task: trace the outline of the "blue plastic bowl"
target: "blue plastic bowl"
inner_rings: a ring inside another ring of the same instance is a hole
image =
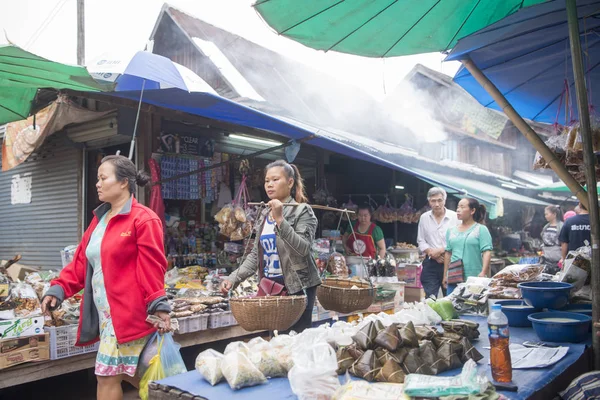
[[[520,290],[523,298],[527,304],[536,308],[560,309],[568,304],[569,294],[573,286],[572,284],[561,282],[529,282],[517,284]]]
[[[583,314],[587,315],[591,317],[592,317],[592,304],[569,304],[564,307],[556,310],[552,309],[548,311],[556,311],[569,312]]]
[[[555,310],[551,309],[548,311],[560,311],[576,313],[587,315],[591,317],[592,317],[592,304],[570,304],[559,310]],[[592,332],[592,326],[590,323],[590,330],[588,331]]]
[[[542,312],[529,315],[528,318],[532,323],[534,329],[539,338],[543,341],[549,342],[570,343],[577,343],[585,340],[591,337],[589,331],[592,318],[583,314],[566,312]],[[557,321],[551,319],[565,319],[571,321]]]
[[[536,313],[541,311],[541,309],[535,308],[526,304],[523,300],[505,300],[494,303],[502,305],[502,312],[506,315],[508,320],[509,326],[516,327],[531,327],[532,323],[527,317],[531,314]],[[522,308],[514,308],[510,306],[522,306]]]

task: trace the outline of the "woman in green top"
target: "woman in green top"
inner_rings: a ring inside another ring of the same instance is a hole
[[[380,227],[371,222],[373,212],[369,205],[359,206],[358,213],[358,221],[354,226],[354,235],[350,226],[343,237],[343,241],[347,255],[356,255],[368,258],[377,259],[377,256],[384,258],[386,254],[386,250],[384,236],[383,232]]]
[[[460,260],[463,262],[464,274],[465,279],[471,276],[487,277],[490,270],[491,252],[493,248],[492,239],[489,231],[485,225],[483,225],[486,215],[486,207],[480,204],[477,200],[470,198],[464,198],[459,203],[457,209],[457,218],[462,221],[462,224],[448,230],[446,234],[446,250],[444,264],[444,271],[443,286],[447,288],[447,293],[451,293],[457,286],[447,283],[448,268],[450,263]]]

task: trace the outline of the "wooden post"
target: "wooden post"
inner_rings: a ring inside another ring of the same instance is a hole
[[[570,174],[565,167],[557,158],[555,154],[551,151],[537,134],[516,111],[504,96],[498,89],[483,73],[473,62],[470,58],[468,58],[460,61],[464,66],[502,109],[507,116],[519,130],[542,156],[551,168],[586,207],[588,206],[588,200],[585,190],[579,184]]]
[[[84,3],[85,0],[77,0],[77,64],[83,66],[85,63],[85,26]]]
[[[600,299],[600,255],[600,248],[599,244],[600,236],[599,211],[598,204],[596,174],[596,163],[593,146],[589,114],[587,91],[585,84],[585,75],[582,56],[576,0],[567,0],[566,5],[569,31],[571,54],[576,92],[580,127],[579,132],[582,139],[588,199],[588,207],[591,230],[592,259],[591,278],[593,313],[593,322],[600,321],[600,309],[597,304]],[[597,335],[597,329],[593,328],[593,337],[594,369],[600,369],[600,339]]]

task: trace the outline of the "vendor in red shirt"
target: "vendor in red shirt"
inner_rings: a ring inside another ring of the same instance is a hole
[[[53,280],[42,301],[42,310],[46,312],[56,309],[64,299],[71,297],[84,289],[76,346],[87,346],[100,340],[100,347],[96,358],[95,371],[98,380],[97,399],[122,399],[123,395],[121,384],[124,380],[136,385],[140,378],[136,374],[140,355],[151,335],[158,330],[162,334],[170,329],[170,309],[164,287],[164,277],[167,265],[164,250],[162,222],[152,210],[138,203],[133,195],[136,185],[145,185],[150,178],[144,173],[136,171],[135,165],[126,157],[117,155],[104,157],[98,170],[97,192],[102,205],[94,211],[94,217],[75,253],[73,261],[62,270],[58,278]],[[154,315],[162,319],[162,324],[151,324],[145,321],[148,315]]]
[[[358,213],[358,222],[353,226],[354,234],[350,226],[344,235],[343,240],[347,255],[352,255],[361,256],[368,258],[377,259],[377,256],[384,258],[386,254],[386,249],[383,230],[371,221],[373,213],[372,208],[367,205],[359,206]]]

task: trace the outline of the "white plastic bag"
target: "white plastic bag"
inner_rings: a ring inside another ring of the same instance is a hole
[[[221,367],[221,363],[224,355],[212,349],[208,349],[197,356],[195,364],[196,369],[203,377],[207,381],[213,386],[220,382],[223,378]]]
[[[240,352],[230,352],[224,356],[221,363],[221,370],[225,378],[233,390],[237,390],[246,387],[262,384],[268,382],[264,375],[260,372],[248,358],[246,355]]]
[[[337,362],[336,355],[332,347],[326,343],[321,342],[313,345],[302,352],[294,353],[294,366],[290,371],[288,375],[292,391],[298,396],[299,400],[304,400],[327,399],[331,398],[340,385],[336,372],[337,368]]]
[[[41,304],[37,295],[32,286],[24,282],[20,282],[11,287],[11,299],[15,304],[15,314],[17,318],[33,317],[42,315]]]
[[[233,352],[236,353],[241,353],[246,355],[249,354],[250,350],[248,346],[243,342],[239,341],[229,343],[226,347],[224,351],[224,355],[228,355],[228,354]]]

